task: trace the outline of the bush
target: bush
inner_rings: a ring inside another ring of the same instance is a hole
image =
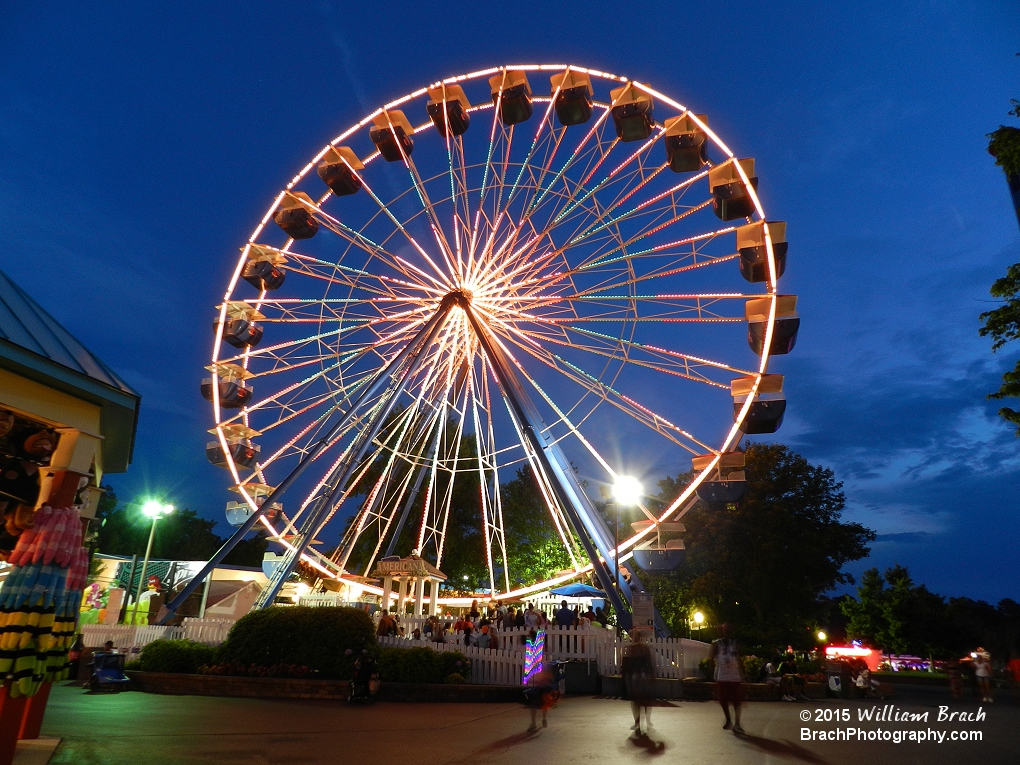
[[[207,645],[187,640],[157,640],[143,647],[137,662],[132,663],[137,669],[148,672],[179,673],[193,674],[198,672],[199,667],[211,663],[214,659],[217,650]]]
[[[380,676],[383,681],[410,683],[443,683],[451,675],[456,674],[463,677],[470,672],[470,660],[458,652],[438,653],[429,648],[421,647],[405,649],[401,648],[387,647],[380,650],[378,662]]]
[[[704,680],[713,680],[714,678],[715,663],[713,658],[705,658],[700,660],[698,664],[699,673]]]
[[[294,665],[308,668],[318,676],[348,679],[352,673],[354,659],[364,650],[376,646],[372,620],[366,612],[352,608],[299,607],[273,607],[249,613],[236,622],[218,653],[216,663],[270,668],[279,665]]]
[[[465,678],[461,675],[457,673],[452,673],[444,679],[444,684],[463,684],[467,682]]]
[[[742,660],[745,682],[756,683],[761,681],[761,672],[764,665],[764,660],[754,655],[742,656]]]

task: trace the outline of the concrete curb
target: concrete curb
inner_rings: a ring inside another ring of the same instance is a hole
[[[194,695],[227,697],[338,700],[347,701],[350,684],[345,680],[243,677],[145,672],[132,670],[126,673],[131,680],[133,689],[148,693],[172,695]],[[377,695],[377,700],[399,702],[491,702],[506,703],[523,701],[522,689],[515,686],[424,684],[411,684],[383,682]]]

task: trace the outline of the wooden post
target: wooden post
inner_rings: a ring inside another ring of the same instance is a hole
[[[0,693],[0,765],[11,765],[15,754],[19,733],[20,733],[28,699],[23,696],[16,698],[10,698],[10,682],[5,682]]]
[[[25,708],[18,736],[19,739],[35,739],[39,738],[42,723],[51,689],[51,683],[45,681],[34,696],[28,698]]]

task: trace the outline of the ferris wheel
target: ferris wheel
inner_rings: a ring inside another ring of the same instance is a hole
[[[643,83],[581,66],[529,65],[493,68],[439,81],[380,107],[329,142],[281,189],[244,245],[215,316],[212,358],[201,390],[213,409],[209,460],[226,469],[236,498],[229,508],[240,537],[259,523],[284,555],[259,604],[271,603],[282,582],[301,560],[322,576],[364,582],[379,558],[415,553],[439,568],[456,540],[448,530],[459,478],[476,486],[488,587],[493,598],[520,597],[592,572],[623,612],[610,572],[615,557],[646,570],[674,567],[683,557],[680,517],[700,498],[714,506],[740,500],[743,490],[741,435],[776,432],[786,408],[781,375],[768,372],[770,357],[792,350],[799,325],[795,297],[777,292],[786,261],[785,223],[765,219],[753,160],[736,156],[710,128],[708,119]],[[521,582],[508,555],[501,485],[523,468],[531,472],[570,565],[548,580]],[[599,510],[599,489],[649,463],[696,470],[693,482],[666,508],[639,501],[642,518],[617,541]]]

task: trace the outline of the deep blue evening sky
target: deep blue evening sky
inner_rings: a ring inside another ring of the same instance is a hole
[[[421,4],[320,2],[308,3],[6,3],[0,14],[0,263],[3,269],[144,396],[132,471],[111,479],[122,498],[154,490],[211,518],[222,518],[227,475],[206,463],[203,451],[211,416],[197,386],[211,343],[210,323],[239,248],[280,187],[327,141],[376,106],[441,77],[507,63],[576,63],[640,79],[709,115],[713,126],[740,156],[755,156],[765,206],[773,217],[789,221],[790,265],[782,289],[799,295],[803,326],[795,353],[782,362],[790,408],[780,437],[814,462],[830,466],[845,483],[849,517],[880,532],[871,557],[850,570],[903,562],[918,579],[942,594],[1019,599],[1016,559],[1020,525],[1020,443],[985,398],[1020,352],[1017,343],[994,356],[978,333],[978,313],[989,309],[988,286],[1020,257],[1020,236],[1003,175],[985,151],[987,133],[1008,120],[1009,99],[1020,95],[1020,4],[1013,2],[653,3],[493,3]]]

